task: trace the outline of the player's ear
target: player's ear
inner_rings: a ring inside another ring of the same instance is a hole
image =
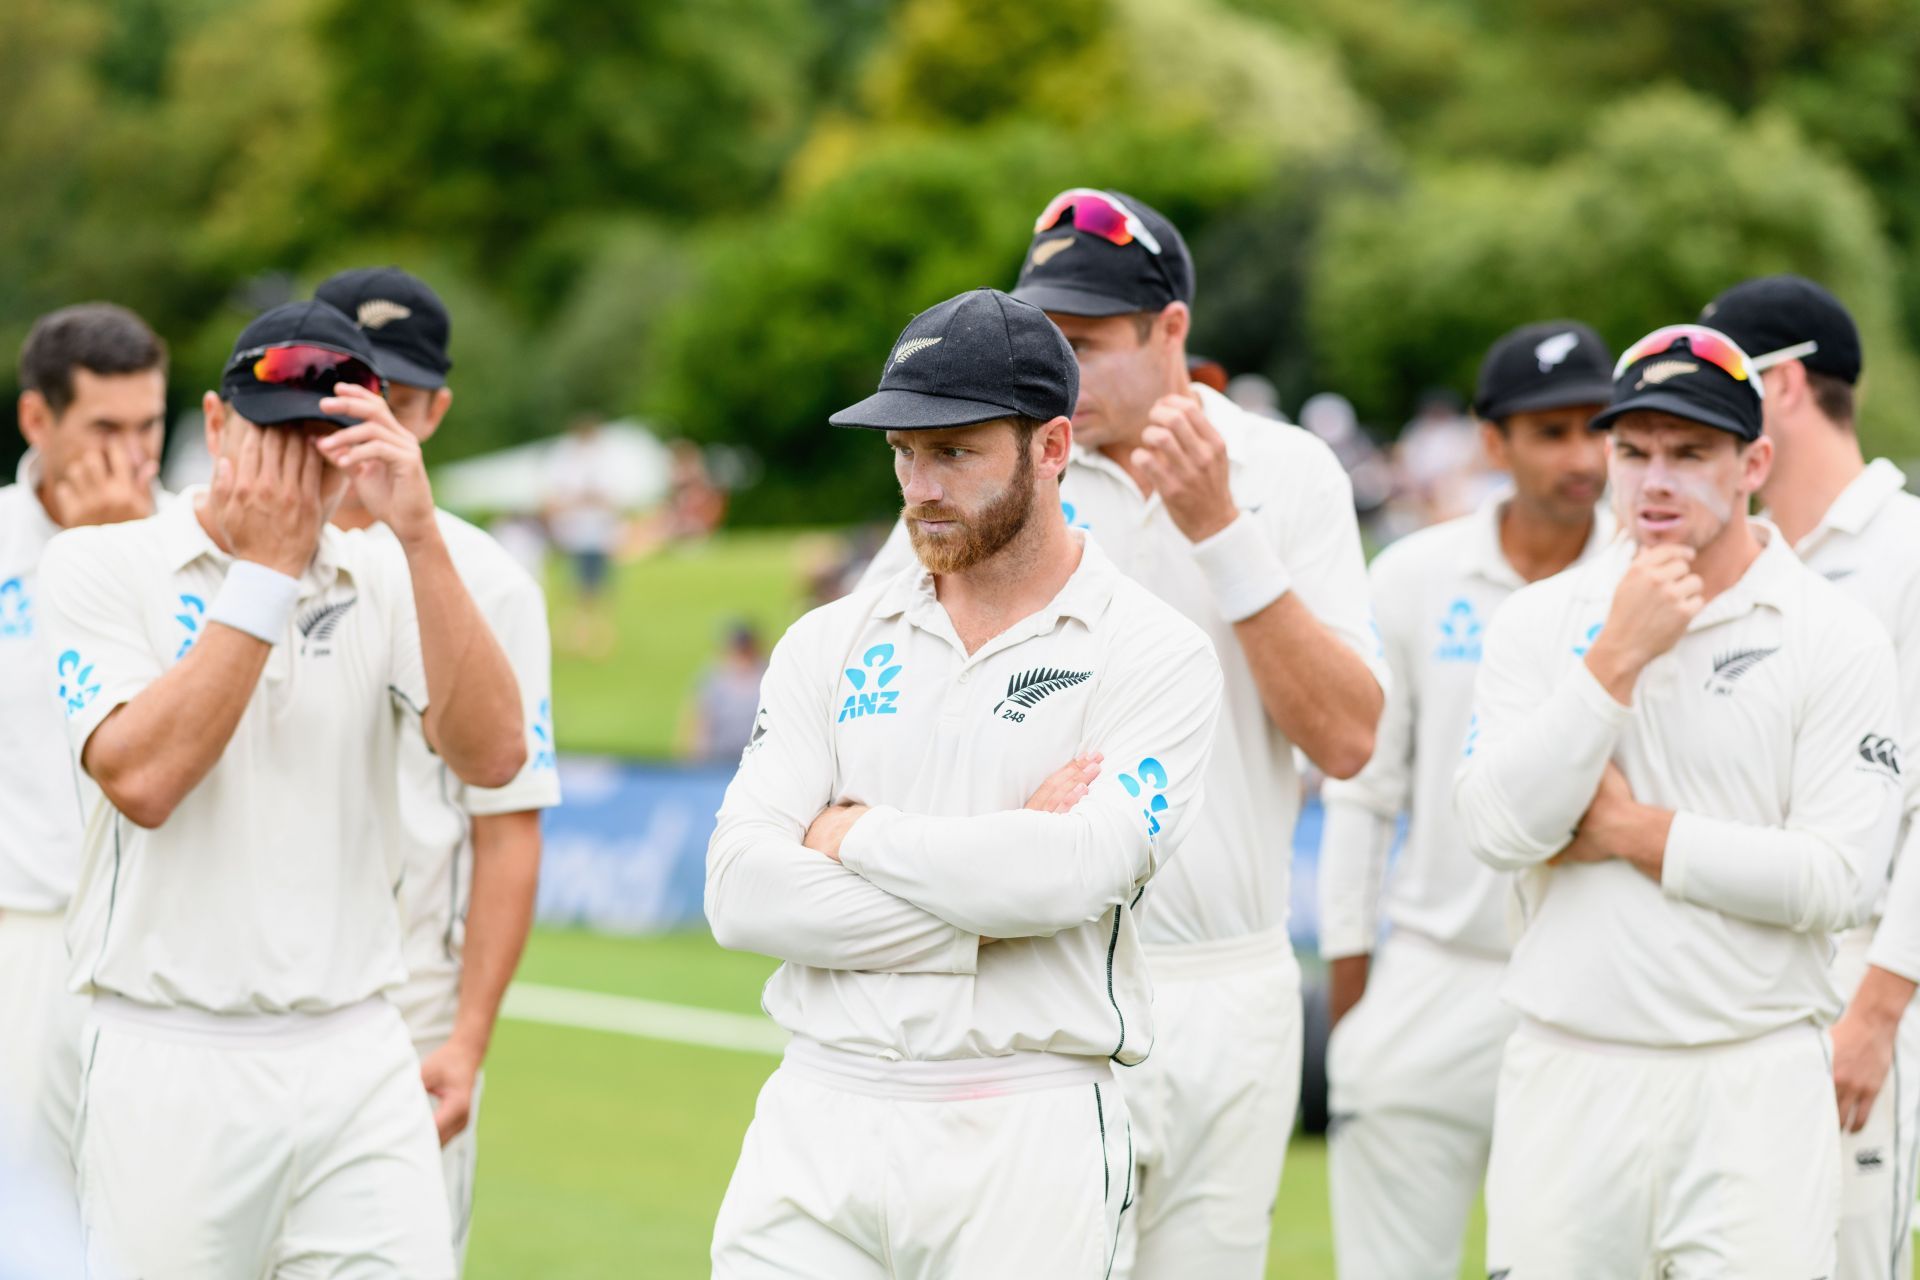
[[[430,401],[427,418],[429,437],[437,430],[451,406],[453,395],[451,387],[443,386],[435,391]]]
[[[1740,486],[1743,496],[1757,492],[1764,486],[1770,474],[1773,462],[1774,448],[1772,439],[1764,436],[1745,446],[1741,461],[1741,477]]]
[[[1036,462],[1036,471],[1042,479],[1055,479],[1065,470],[1070,452],[1072,440],[1071,420],[1065,416],[1058,416],[1044,423],[1034,434],[1034,444],[1040,452]]]
[[[1154,328],[1163,339],[1184,345],[1191,328],[1191,310],[1184,302],[1174,301],[1164,307],[1156,318]]]
[[[217,392],[210,391],[203,393],[203,411],[205,447],[210,458],[218,458],[220,454],[220,440],[226,417],[226,406]]]
[[[22,436],[30,447],[41,448],[54,423],[54,416],[49,403],[41,391],[29,389],[21,393],[18,399],[18,419]]]
[[[1505,429],[1499,422],[1486,419],[1478,419],[1483,453],[1494,469],[1504,471],[1510,470],[1507,454],[1508,437]]]

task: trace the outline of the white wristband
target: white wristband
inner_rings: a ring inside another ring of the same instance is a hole
[[[1216,534],[1193,546],[1193,559],[1207,581],[1216,602],[1228,621],[1238,623],[1260,612],[1290,590],[1290,576],[1252,514],[1243,512],[1234,522]]]
[[[207,613],[208,622],[219,622],[272,645],[285,638],[297,599],[300,581],[256,562],[237,560],[232,563]]]

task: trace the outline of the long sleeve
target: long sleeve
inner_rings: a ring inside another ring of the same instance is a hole
[[[1408,592],[1395,573],[1391,557],[1383,554],[1370,570],[1374,611],[1391,674],[1371,758],[1363,771],[1348,781],[1329,780],[1322,788],[1325,816],[1318,869],[1319,949],[1323,958],[1334,959],[1371,952],[1378,937],[1381,900],[1396,819],[1409,803],[1412,784],[1416,700],[1415,657],[1409,644],[1411,619],[1400,604]]]
[[[1809,694],[1792,752],[1791,787],[1785,826],[1764,827],[1714,819],[1683,811],[1675,815],[1665,851],[1662,886],[1666,896],[1759,922],[1801,931],[1838,931],[1867,920],[1883,886],[1900,815],[1897,712],[1889,695],[1897,688],[1892,652],[1883,636],[1873,635],[1857,652],[1820,655],[1821,680]]]
[[[1190,631],[1188,642],[1173,651],[1143,644],[1133,660],[1107,673],[1090,713],[1086,745],[1105,754],[1104,770],[1084,799],[1067,815],[1018,810],[966,817],[929,817],[876,807],[852,827],[840,850],[844,864],[875,884],[983,937],[1044,937],[1097,919],[1113,905],[1130,902],[1181,838],[1199,803],[1221,703],[1222,679],[1217,658],[1198,631]],[[1109,619],[1104,625],[1127,625],[1124,619]]]
[[[1464,758],[1455,776],[1454,803],[1461,834],[1477,857],[1499,870],[1518,870],[1543,863],[1567,845],[1591,801],[1631,710],[1614,701],[1581,660],[1568,664],[1557,679],[1550,674],[1560,659],[1541,650],[1543,626],[1534,587],[1516,594],[1494,617],[1487,631]]]
[[[1895,630],[1896,664],[1900,681],[1900,708],[1903,722],[1902,747],[1905,817],[1902,842],[1896,856],[1884,909],[1869,952],[1869,963],[1920,983],[1920,584],[1910,581]]]
[[[775,647],[762,687],[761,705],[752,740],[726,793],[709,851],[704,907],[717,942],[730,949],[751,951],[818,968],[888,972],[967,974],[975,972],[978,932],[962,930],[802,844],[807,826],[832,799],[834,776],[827,688],[801,649],[810,633],[802,623]]]

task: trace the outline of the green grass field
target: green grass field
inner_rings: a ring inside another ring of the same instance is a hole
[[[503,1019],[489,1058],[474,1231],[467,1274],[473,1280],[624,1280],[705,1276],[710,1228],[762,1082],[774,1067],[775,1057]],[[575,932],[538,931],[520,971],[525,981],[745,1013],[757,1012],[759,989],[774,962],[721,951],[703,933],[623,940]],[[1331,1277],[1324,1144],[1302,1137],[1292,1145],[1274,1218],[1269,1277]],[[1462,1277],[1479,1277],[1480,1225],[1475,1222]]]

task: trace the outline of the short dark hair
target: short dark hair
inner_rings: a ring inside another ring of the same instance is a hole
[[[19,377],[21,389],[39,392],[56,416],[64,412],[74,399],[73,370],[80,367],[100,376],[122,375],[156,369],[165,372],[168,359],[167,344],[137,315],[124,307],[104,302],[91,302],[68,307],[43,315],[33,325],[19,353]]]
[[[1806,373],[1807,382],[1817,408],[1824,416],[1837,425],[1852,428],[1855,416],[1855,386],[1837,376],[1808,369]]]

